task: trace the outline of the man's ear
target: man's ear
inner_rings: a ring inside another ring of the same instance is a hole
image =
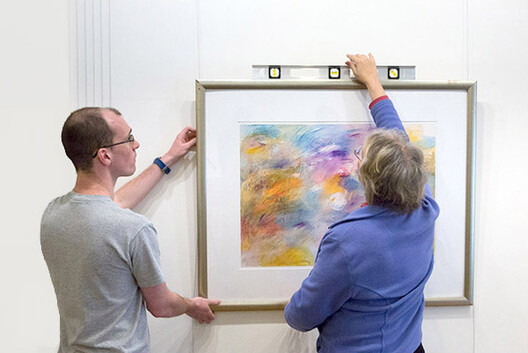
[[[112,158],[111,153],[105,148],[100,148],[97,153],[96,157],[94,158],[100,163],[106,166],[108,166],[111,164]]]

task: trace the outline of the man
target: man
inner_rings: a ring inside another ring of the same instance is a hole
[[[152,189],[170,169],[196,142],[196,130],[187,126],[176,138],[169,151],[138,176],[114,193],[115,183],[119,177],[132,175],[136,169],[136,152],[140,143],[135,140],[130,127],[118,111],[112,108],[83,108],[72,113],[63,126],[62,141],[66,153],[75,166],[77,177],[74,190],[52,201],[43,214],[41,225],[41,246],[56,293],[60,317],[60,340],[59,353],[80,352],[150,352],[150,346],[145,307],[156,317],[170,317],[186,314],[202,323],[208,323],[215,319],[209,305],[218,305],[219,301],[197,297],[188,300],[168,290],[161,270],[156,230],[147,218],[131,211]]]

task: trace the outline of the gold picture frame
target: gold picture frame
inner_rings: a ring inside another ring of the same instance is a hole
[[[200,296],[221,299],[223,303],[214,309],[220,311],[282,310],[290,297],[272,295],[268,297],[248,298],[239,295],[237,289],[228,289],[237,294],[230,298],[211,290],[211,283],[229,283],[238,269],[225,271],[220,268],[224,260],[236,256],[236,244],[227,251],[220,250],[214,255],[216,263],[212,265],[208,254],[216,253],[211,238],[216,229],[222,228],[222,234],[214,234],[214,241],[222,245],[236,242],[239,236],[236,218],[240,210],[236,210],[236,177],[236,163],[231,163],[231,157],[236,159],[237,131],[236,125],[241,118],[256,115],[255,121],[262,121],[266,114],[276,115],[287,109],[285,116],[301,116],[313,110],[320,110],[314,120],[335,112],[346,117],[350,108],[358,115],[368,115],[367,106],[369,102],[363,86],[351,80],[347,82],[339,81],[196,81],[196,108],[198,139],[197,146],[198,220],[198,291]],[[451,153],[448,157],[457,160],[452,164],[460,166],[456,183],[456,201],[442,196],[442,188],[437,190],[441,210],[440,223],[445,209],[452,214],[451,219],[457,219],[456,238],[435,240],[435,250],[448,260],[451,255],[457,266],[453,288],[444,291],[443,285],[450,286],[451,269],[442,270],[431,296],[426,294],[426,306],[447,306],[472,305],[473,301],[475,151],[476,82],[471,81],[386,81],[384,86],[401,115],[419,116],[430,108],[440,127],[439,139],[448,140],[447,136],[453,135],[458,148],[463,148],[462,153]],[[217,178],[218,174],[229,174],[228,182],[232,187],[227,187],[225,198],[211,196],[213,188],[219,196],[227,183]],[[259,287],[257,276],[250,275],[235,283],[255,282],[247,285]],[[225,147],[223,141],[229,141],[230,146],[222,156],[210,157]],[[219,212],[231,212],[214,220],[209,216]],[[229,160],[231,170],[225,173],[221,170],[225,162]],[[456,211],[447,210],[448,204],[461,204]],[[224,227],[224,220],[231,217],[230,226]],[[441,258],[436,267],[448,262]],[[272,277],[281,276],[281,271],[274,273]],[[226,207],[226,199],[234,207]],[[448,180],[450,176],[445,173],[442,178]]]

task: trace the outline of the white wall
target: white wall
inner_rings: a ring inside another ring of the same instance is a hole
[[[41,214],[51,198],[71,188],[73,184],[74,170],[61,156],[60,129],[70,107],[68,35],[69,25],[68,1],[47,2],[22,0],[14,2],[1,1],[0,6],[0,149],[2,156],[2,165],[0,174],[1,196],[1,218],[0,273],[1,287],[0,296],[2,307],[0,314],[0,350],[12,352],[51,352],[56,350],[58,339],[58,318],[54,293],[40,250],[39,231]]]
[[[252,64],[343,64],[345,52],[374,52],[379,64],[416,64],[418,79],[478,79],[475,271],[475,306],[467,307],[425,308],[424,341],[428,353],[442,352],[479,353],[527,351],[528,304],[523,295],[528,291],[526,278],[528,243],[521,222],[528,209],[521,201],[528,196],[522,180],[527,171],[523,137],[528,131],[527,68],[528,3],[524,0],[507,0],[499,4],[489,0],[399,1],[355,2],[346,0],[316,1],[171,0],[145,1],[105,0],[48,1],[26,0],[0,4],[0,94],[1,144],[4,160],[1,174],[3,231],[0,261],[2,311],[0,331],[3,352],[55,352],[58,341],[58,319],[53,290],[39,247],[40,214],[50,199],[71,189],[75,175],[59,144],[60,128],[69,111],[81,105],[113,105],[122,111],[140,142],[138,170],[146,166],[167,148],[175,134],[185,125],[194,123],[194,79],[250,79]],[[204,327],[186,318],[150,319],[153,352],[313,352],[316,333],[300,334],[287,327],[280,312],[218,313],[216,322]],[[186,296],[196,295],[196,157],[192,155],[154,190],[153,194],[137,208],[151,218],[158,228],[163,266],[170,287]]]
[[[469,7],[471,35],[469,39],[470,56],[468,77],[479,80],[478,105],[477,218],[475,313],[474,321],[475,333],[475,352],[524,352],[528,350],[528,336],[525,331],[528,326],[528,303],[525,295],[528,291],[528,263],[526,255],[528,251],[527,227],[524,223],[528,209],[524,201],[528,196],[528,189],[525,185],[525,176],[528,170],[526,163],[526,135],[528,131],[528,106],[527,93],[528,71],[524,68],[528,60],[528,48],[520,43],[526,43],[528,30],[528,2],[509,0],[500,4],[487,0],[482,1],[472,0]]]

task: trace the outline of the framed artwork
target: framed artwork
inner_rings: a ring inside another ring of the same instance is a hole
[[[370,99],[363,86],[353,82],[263,81],[198,81],[196,85],[198,144],[198,287],[200,296],[221,299],[223,303],[215,310],[267,310],[282,309],[310,272],[321,239],[330,225],[361,206],[365,201],[362,188],[357,175],[357,161],[354,154],[363,143],[368,132],[375,128],[368,107]],[[416,144],[424,153],[431,188],[441,208],[435,231],[435,267],[426,288],[426,305],[471,305],[473,296],[473,209],[476,82],[441,82],[384,82],[387,93],[394,103],[412,143]]]

